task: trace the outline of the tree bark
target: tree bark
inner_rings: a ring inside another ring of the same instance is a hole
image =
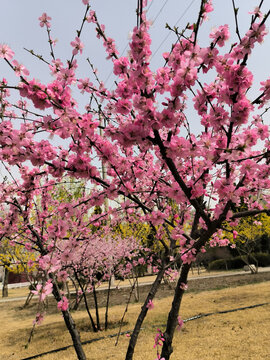
[[[73,319],[70,313],[69,309],[66,310],[62,312],[63,317],[67,328],[71,336],[73,342],[74,348],[76,352],[78,360],[87,360],[82,345],[79,332],[76,327]],[[57,302],[61,301],[61,296],[59,291],[56,285],[54,283],[53,285],[53,294]]]
[[[183,264],[181,272],[175,290],[175,292],[172,304],[171,309],[168,316],[166,331],[163,335],[164,340],[162,349],[161,358],[168,360],[170,356],[173,351],[172,344],[173,335],[178,322],[177,320],[182,299],[185,290],[181,289],[181,283],[187,284],[188,274],[192,264]]]
[[[153,300],[154,297],[159,287],[163,277],[165,270],[163,266],[159,271],[155,280],[151,287],[151,288],[145,301],[143,306],[142,307],[133,331],[131,336],[125,360],[132,360],[136,344],[140,330],[141,330],[141,326],[147,314],[148,309],[147,307],[149,300]]]
[[[25,302],[23,306],[23,308],[26,308],[30,303],[34,295],[31,290],[30,291]]]
[[[182,267],[180,274],[175,290],[175,292],[170,312],[169,313],[167,321],[167,325],[165,333],[163,335],[164,340],[161,354],[161,358],[164,358],[165,360],[169,360],[172,352],[173,352],[172,343],[174,332],[178,322],[177,320],[182,299],[185,290],[181,288],[181,283],[187,284],[187,280],[189,271],[191,267],[191,264],[185,263]],[[203,231],[200,237],[196,242],[193,248],[197,254],[215,232],[219,224],[216,220],[215,224],[211,225],[207,230]],[[220,222],[223,220],[219,220]]]
[[[99,331],[98,330],[93,319],[92,315],[91,315],[87,300],[87,298],[84,290],[83,292],[83,296],[85,304],[86,310],[88,314],[92,327],[93,331],[95,332]]]
[[[96,322],[97,330],[99,331],[101,330],[100,325],[99,310],[98,306],[98,302],[95,286],[93,283],[93,294],[95,306],[96,316]]]
[[[2,297],[8,297],[8,285],[9,271],[5,266],[4,268],[3,282],[2,285],[3,283],[2,292]]]
[[[99,331],[98,330],[93,319],[92,315],[91,315],[87,300],[86,294],[85,293],[85,289],[83,287],[77,274],[75,272],[75,276],[80,287],[82,292],[82,296],[84,299],[84,301],[86,309],[87,312],[92,326],[93,331],[95,332]]]
[[[107,330],[108,326],[108,318],[109,304],[110,292],[111,288],[112,276],[110,276],[109,281],[108,288],[107,297],[106,304],[105,319],[105,330]]]

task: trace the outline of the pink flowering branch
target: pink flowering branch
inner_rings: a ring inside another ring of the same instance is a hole
[[[80,39],[82,31],[86,21],[87,21],[87,14],[90,8],[90,7],[89,3],[85,3],[86,7],[83,19],[79,30],[77,30],[77,37],[76,37],[79,41],[77,41],[78,51],[82,52],[83,45],[81,44]],[[69,62],[69,67],[71,67],[72,62],[73,64],[74,57],[77,53],[77,52],[73,50],[72,56]],[[75,48],[76,50],[76,47]]]
[[[194,26],[194,45],[196,44],[199,30],[200,26],[202,21],[206,19],[207,15],[206,14],[211,12],[212,10],[213,12],[212,1],[213,0],[201,0],[200,10],[199,13],[197,21],[193,26]]]
[[[199,213],[200,215],[204,220],[207,225],[210,225],[210,221],[208,216],[204,211],[201,206],[198,202],[197,199],[191,199],[191,195],[190,190],[186,185],[181,177],[180,177],[175,165],[171,159],[167,157],[166,150],[161,139],[159,134],[158,131],[154,131],[155,135],[155,140],[160,149],[161,154],[163,158],[167,164],[175,179],[185,194],[186,196],[190,201],[190,202]]]

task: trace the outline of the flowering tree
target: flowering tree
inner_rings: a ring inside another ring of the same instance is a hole
[[[71,43],[72,58],[66,63],[54,55],[54,42],[51,37],[51,19],[45,12],[40,18],[40,25],[47,30],[52,59],[48,61],[39,56],[49,67],[53,80],[46,84],[31,78],[28,70],[15,59],[13,51],[3,43],[0,48],[0,55],[20,79],[18,84],[13,85],[2,79],[1,92],[0,157],[8,165],[24,169],[26,160],[32,164],[32,175],[35,179],[42,172],[56,180],[66,174],[86,180],[95,187],[84,203],[101,206],[109,200],[116,203],[119,211],[112,211],[103,205],[102,214],[109,213],[112,222],[121,220],[147,222],[151,229],[152,242],[161,244],[163,248],[159,259],[157,276],[143,305],[131,336],[126,359],[132,359],[141,326],[166,270],[181,258],[182,265],[165,331],[159,330],[155,341],[163,347],[157,358],[169,359],[172,352],[172,340],[175,329],[182,324],[179,314],[182,297],[187,287],[188,274],[192,263],[208,243],[212,246],[228,246],[229,240],[222,234],[223,223],[233,226],[243,217],[269,212],[269,167],[269,130],[264,120],[270,95],[270,79],[262,79],[256,96],[250,95],[254,77],[248,68],[249,57],[257,44],[262,42],[267,33],[265,24],[270,12],[262,13],[263,0],[251,15],[250,25],[243,37],[239,34],[237,9],[234,5],[237,40],[228,50],[225,44],[230,38],[228,25],[222,25],[211,31],[208,45],[204,47],[199,44],[200,29],[213,8],[211,0],[201,0],[197,21],[179,32],[177,28],[168,28],[176,34],[176,40],[169,52],[163,54],[164,65],[155,71],[151,70],[151,41],[146,13],[147,0],[138,0],[137,25],[133,31],[128,56],[119,57],[114,40],[107,36],[104,25],[100,24],[94,10],[90,8],[89,0],[83,0],[85,15],[75,38]],[[76,58],[83,53],[82,32],[87,22],[92,24],[99,39],[103,42],[108,59],[112,61],[114,74],[118,77],[115,89],[109,91],[93,70],[93,79],[76,77],[77,65]],[[71,90],[76,88],[90,100],[84,112],[79,112]],[[61,228],[52,226],[51,234],[66,233],[70,219],[63,217]],[[27,222],[30,231],[42,245],[47,240]],[[79,359],[86,358],[77,336],[74,343]],[[12,90],[17,91],[23,99],[13,105],[9,98]],[[18,209],[13,200],[8,223],[13,223]],[[20,185],[22,197],[26,194],[29,180]],[[64,314],[66,306],[60,294],[56,295]],[[197,133],[192,131],[194,118],[201,130]],[[66,260],[59,258],[51,265],[56,266]],[[40,139],[39,133],[47,133],[50,137]],[[237,211],[244,201],[246,211]],[[64,143],[59,146],[53,136]],[[108,177],[102,176],[105,168]],[[76,254],[82,250],[77,245]]]
[[[3,185],[2,190],[1,208],[3,215],[1,233],[2,242],[7,243],[11,249],[23,249],[26,267],[39,269],[35,277],[40,279],[39,284],[32,284],[35,288],[32,293],[39,296],[39,308],[34,325],[41,322],[44,316],[40,310],[47,296],[52,293],[57,301],[57,308],[61,310],[69,325],[69,329],[72,336],[78,336],[70,329],[72,318],[69,311],[68,290],[65,285],[68,279],[72,279],[74,283],[78,282],[79,290],[76,296],[83,296],[88,314],[94,331],[101,330],[95,288],[102,281],[110,280],[111,276],[117,275],[123,278],[128,277],[135,266],[146,263],[143,255],[147,250],[142,247],[134,236],[121,236],[116,232],[112,232],[113,223],[106,222],[107,213],[103,214],[91,212],[92,208],[91,203],[85,191],[80,191],[75,183],[71,181],[73,187],[63,192],[63,184],[68,184],[64,179],[56,184],[54,180],[49,180],[44,174],[23,168],[22,183]],[[91,314],[87,303],[86,292],[93,292],[96,306],[96,324]],[[108,321],[108,303],[105,318],[105,328]]]

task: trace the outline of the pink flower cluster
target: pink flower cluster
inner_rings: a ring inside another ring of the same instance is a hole
[[[221,26],[217,29],[214,29],[210,34],[210,38],[212,38],[213,39],[215,43],[221,47],[225,45],[225,41],[226,41],[229,39],[230,35],[229,31],[229,27],[227,24],[223,26]]]
[[[69,304],[68,299],[64,296],[63,295],[62,300],[59,301],[57,305],[58,309],[62,311],[64,311],[68,310]]]
[[[32,290],[32,293],[39,296],[39,300],[42,302],[44,301],[47,296],[51,294],[53,289],[53,285],[51,281],[47,281],[45,285],[39,284],[36,286],[36,290]]]

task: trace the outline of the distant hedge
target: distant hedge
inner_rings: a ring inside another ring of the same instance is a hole
[[[209,263],[208,268],[208,270],[224,270],[229,269],[227,270],[243,268],[246,264],[246,263],[243,259],[243,258],[247,259],[247,256],[243,257],[238,256],[228,259],[221,259],[215,260]],[[270,254],[268,253],[255,253],[248,257],[248,261],[249,265],[254,263],[254,257],[258,262],[258,266],[263,267],[270,266]]]

